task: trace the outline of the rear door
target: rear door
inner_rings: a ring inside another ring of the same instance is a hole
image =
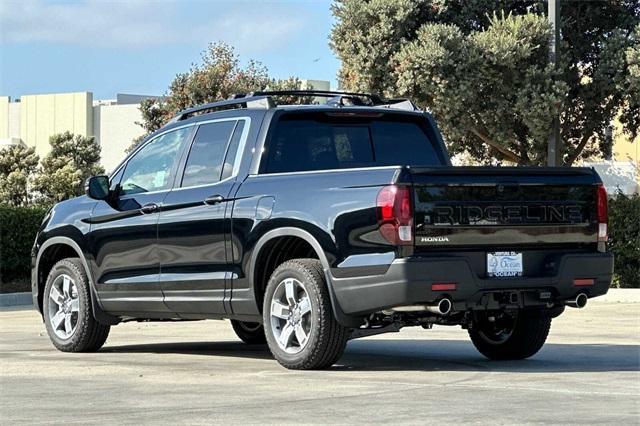
[[[203,123],[198,126],[185,163],[181,168],[176,186],[165,198],[159,220],[158,232],[162,287],[167,307],[182,316],[210,314],[214,316],[225,312],[224,305],[227,283],[232,278],[227,255],[227,246],[231,228],[230,217],[231,204],[229,196],[235,183],[239,162],[238,153],[244,145],[249,127],[249,118],[234,118],[217,120]]]

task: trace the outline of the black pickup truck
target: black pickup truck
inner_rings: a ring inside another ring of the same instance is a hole
[[[123,321],[229,319],[238,336],[247,343],[267,343],[275,358],[285,367],[299,369],[326,368],[338,361],[349,339],[397,330],[406,326],[461,325],[481,353],[492,359],[522,359],[533,355],[544,345],[552,320],[568,306],[582,309],[590,298],[605,294],[611,282],[614,256],[607,252],[607,194],[596,171],[585,168],[453,167],[433,118],[406,100],[386,100],[370,94],[307,91],[254,93],[185,110],[146,140],[109,175],[89,178],[86,195],[57,204],[47,213],[32,251],[33,302],[42,315],[53,344],[62,351],[96,351],[104,344],[111,326]],[[328,97],[325,105],[277,105],[282,96]]]

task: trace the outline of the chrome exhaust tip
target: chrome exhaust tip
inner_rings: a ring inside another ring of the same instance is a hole
[[[427,311],[435,314],[442,315],[446,315],[450,313],[452,308],[452,304],[451,300],[447,298],[444,298],[435,304],[431,305],[417,305],[397,306],[386,310],[380,311],[386,315],[391,315],[397,312],[422,312]]]
[[[433,313],[441,315],[445,315],[449,314],[452,308],[452,304],[451,300],[447,298],[442,298],[437,304],[433,305],[427,305],[426,310]]]
[[[574,298],[576,299],[571,299],[564,302],[567,306],[580,309],[585,307],[587,303],[588,299],[588,296],[584,293],[580,293]]]

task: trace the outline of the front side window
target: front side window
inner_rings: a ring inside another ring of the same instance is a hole
[[[163,134],[147,144],[134,155],[127,163],[121,182],[121,191],[122,195],[164,190],[170,189],[172,183],[171,178],[174,174],[179,161],[179,154],[182,146],[190,132],[190,128],[183,128]]]
[[[221,177],[228,168],[233,168],[233,165],[225,163],[225,154],[237,121],[234,120],[217,122],[200,125],[195,136],[194,141],[191,147],[185,168],[181,186],[185,187],[210,184],[220,181]]]

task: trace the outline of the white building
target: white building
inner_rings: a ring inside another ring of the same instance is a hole
[[[117,94],[116,99],[93,101],[93,94],[88,92],[27,95],[15,101],[6,96],[0,97],[0,147],[21,144],[35,148],[37,154],[42,158],[46,156],[50,150],[49,139],[52,135],[67,131],[84,136],[94,136],[102,149],[102,165],[108,172],[124,158],[126,149],[136,137],[144,134],[144,130],[136,123],[142,120],[139,103],[150,96],[123,94]]]
[[[107,172],[112,171],[126,155],[126,149],[131,145],[132,141],[145,133],[143,129],[138,123],[142,121],[142,115],[139,109],[140,104],[143,100],[156,97],[152,96],[118,93],[114,99],[102,100],[93,100],[92,92],[25,95],[18,100],[13,101],[7,96],[0,96],[0,147],[22,144],[35,148],[37,154],[43,159],[50,151],[49,138],[53,135],[67,131],[84,136],[94,136],[101,148],[101,163]],[[319,90],[330,90],[329,81],[313,80],[303,80],[303,85],[312,87]]]

